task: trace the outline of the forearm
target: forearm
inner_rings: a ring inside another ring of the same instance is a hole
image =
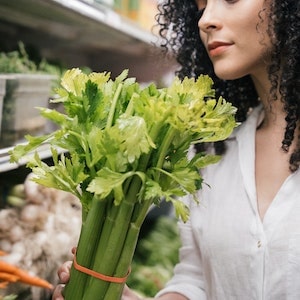
[[[157,300],[155,299],[160,300],[188,300],[187,298],[182,295],[178,293],[167,293],[157,298],[144,298],[139,300]]]
[[[142,298],[126,285],[124,287],[122,298],[122,300],[163,300],[188,300],[187,298],[182,295],[178,293],[168,292],[156,298]]]
[[[160,300],[188,300],[187,298],[177,293],[169,293],[165,294],[157,298],[144,298],[139,300],[157,300],[155,299]]]
[[[178,293],[167,293],[157,298],[159,300],[188,300],[187,298],[182,295]],[[150,300],[149,297],[148,299],[144,299],[146,300]]]

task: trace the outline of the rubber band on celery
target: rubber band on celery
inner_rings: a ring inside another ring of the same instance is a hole
[[[124,277],[114,277],[102,274],[95,271],[87,268],[77,263],[76,256],[76,252],[74,255],[74,260],[73,264],[75,269],[81,272],[96,278],[101,280],[113,283],[125,283],[131,271],[130,268],[127,273]]]

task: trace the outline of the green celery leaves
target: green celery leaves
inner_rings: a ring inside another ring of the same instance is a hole
[[[190,161],[186,159],[187,152],[191,144],[222,140],[228,137],[236,125],[234,116],[236,109],[222,98],[215,100],[212,80],[207,76],[201,75],[198,79],[186,78],[181,81],[176,77],[169,87],[159,89],[153,84],[143,88],[132,78],[127,78],[128,70],[123,71],[114,81],[107,72],[85,74],[79,69],[70,69],[62,77],[60,88],[56,90],[58,98],[53,101],[63,104],[65,113],[61,113],[47,108],[40,108],[42,116],[57,124],[60,128],[53,133],[40,137],[27,136],[28,144],[16,146],[11,153],[11,161],[15,162],[44,143],[50,144],[54,161],[53,166],[48,166],[35,154],[28,165],[36,175],[35,179],[38,183],[51,187],[71,192],[82,200],[84,208],[88,211],[89,203],[95,194],[100,199],[112,197],[115,205],[119,205],[134,183],[141,185],[136,198],[129,201],[156,203],[163,198],[174,203],[178,215],[186,222],[189,210],[177,199],[187,194],[194,194],[201,186],[202,179],[197,169],[218,161],[219,157],[198,154]],[[63,149],[63,153],[59,157],[57,148]]]

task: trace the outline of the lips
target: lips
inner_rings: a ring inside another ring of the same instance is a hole
[[[210,56],[213,57],[220,55],[229,48],[232,44],[232,43],[223,42],[217,41],[216,41],[208,44],[208,51]]]

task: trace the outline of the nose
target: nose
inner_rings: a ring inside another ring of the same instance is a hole
[[[219,16],[218,18],[218,14],[217,7],[216,7],[212,5],[207,5],[204,10],[202,15],[199,20],[198,25],[201,31],[207,33],[214,30],[221,28],[221,20]]]

